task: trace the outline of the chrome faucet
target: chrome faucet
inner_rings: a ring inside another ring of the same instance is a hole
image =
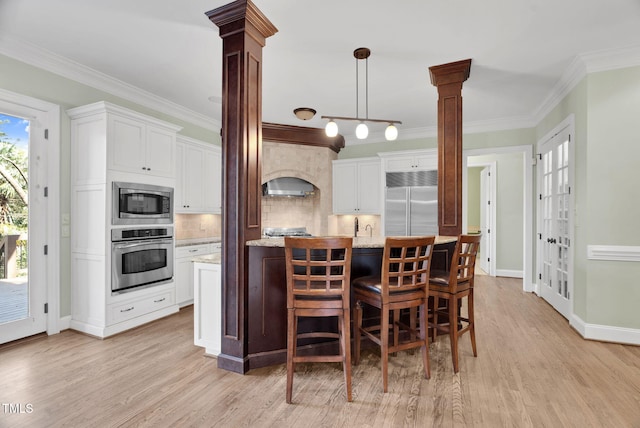
[[[372,237],[372,233],[373,229],[371,225],[369,224],[368,223],[365,227],[365,233],[367,229],[370,233],[370,237]]]
[[[359,222],[358,217],[355,217],[354,222],[354,237],[357,237],[357,234],[359,230]]]

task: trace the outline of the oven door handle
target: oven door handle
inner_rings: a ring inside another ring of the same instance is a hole
[[[163,244],[172,244],[173,239],[155,239],[141,240],[125,242],[117,243],[113,243],[114,249],[127,249],[134,248],[140,246],[145,246],[158,244],[162,245]]]

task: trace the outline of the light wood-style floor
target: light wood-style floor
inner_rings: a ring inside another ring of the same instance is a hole
[[[367,350],[353,372],[354,402],[346,403],[340,364],[310,364],[298,367],[294,380],[293,405],[285,404],[285,365],[249,371],[245,376],[216,369],[216,359],[203,357],[203,350],[193,345],[192,312],[190,308],[170,317],[102,341],[69,330],[50,337],[43,336],[0,346],[0,427],[214,427],[389,427],[404,426],[427,427],[640,427],[640,347],[585,341],[549,305],[534,295],[521,292],[521,280],[480,276],[476,277],[476,305],[478,357],[472,357],[469,337],[462,337],[460,374],[453,375],[447,337],[441,336],[431,347],[432,378],[422,379],[419,352],[403,352],[390,359],[389,393],[382,393],[379,357],[374,348]],[[12,413],[6,403],[22,406],[23,414]]]

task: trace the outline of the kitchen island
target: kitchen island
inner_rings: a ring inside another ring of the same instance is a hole
[[[247,242],[248,260],[248,288],[245,292],[246,300],[246,323],[247,358],[249,369],[284,363],[286,359],[287,317],[286,304],[286,274],[284,248],[284,238],[266,238]],[[353,242],[351,278],[380,273],[384,244],[384,237],[356,237]],[[434,251],[432,267],[440,269],[448,269],[457,237],[437,236]],[[309,331],[320,322],[328,322],[333,325],[332,320],[300,319],[299,331]],[[324,346],[317,343],[309,346]]]

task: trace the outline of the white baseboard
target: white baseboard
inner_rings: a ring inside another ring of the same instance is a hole
[[[99,338],[105,338],[113,335],[139,326],[175,313],[179,312],[179,306],[174,304],[158,310],[108,326],[94,325],[88,323],[75,320],[71,320],[70,324],[70,328]]]
[[[586,323],[580,318],[574,314],[571,317],[570,324],[583,338],[593,340],[634,345],[640,345],[640,329],[635,329]]]
[[[523,271],[519,270],[511,270],[497,269],[496,272],[496,276],[504,277],[523,278],[524,276]]]
[[[58,326],[60,331],[65,330],[70,328],[71,320],[71,316],[69,315],[70,316],[65,316],[60,318],[58,322]]]

